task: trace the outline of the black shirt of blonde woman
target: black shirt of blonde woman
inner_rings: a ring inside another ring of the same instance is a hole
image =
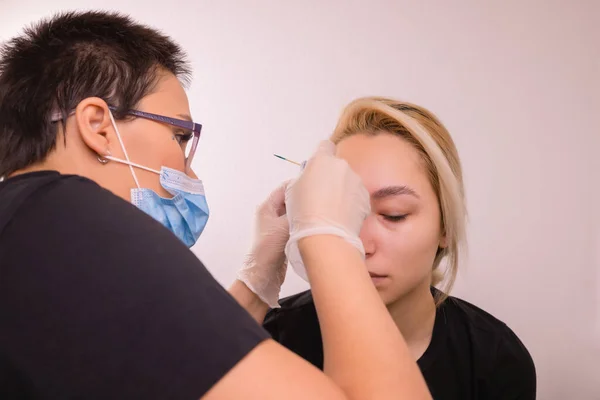
[[[437,309],[431,341],[427,349],[417,362],[435,400],[505,400],[534,400],[536,393],[536,373],[532,358],[523,344],[511,329],[504,323],[488,313],[465,301],[454,297],[448,297]],[[319,324],[311,292],[307,291],[281,300],[281,308],[270,310],[265,319],[264,326],[278,342],[321,369],[323,369],[323,351]],[[432,288],[432,294],[435,295],[437,289]]]

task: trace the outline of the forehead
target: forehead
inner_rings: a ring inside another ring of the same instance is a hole
[[[419,153],[411,144],[399,137],[391,134],[382,133],[375,135],[357,134],[344,139],[337,145],[336,152],[337,156],[347,161],[350,166],[361,178],[365,186],[371,193],[383,187],[399,185],[406,185],[421,193],[425,192],[431,187],[423,161]]]

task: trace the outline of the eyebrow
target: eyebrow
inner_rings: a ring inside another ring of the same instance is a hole
[[[400,186],[390,186],[379,189],[371,194],[371,198],[372,197],[376,199],[380,199],[392,196],[409,195],[414,197],[419,198],[418,194],[414,190],[407,186],[402,185]]]
[[[185,120],[192,121],[191,115],[190,117],[188,114],[177,114],[177,116]]]

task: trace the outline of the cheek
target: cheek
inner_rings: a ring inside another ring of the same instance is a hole
[[[135,162],[153,169],[159,170],[163,166],[183,171],[185,163],[183,152],[177,141],[173,140],[169,137],[161,141],[147,141],[135,147],[135,159],[140,160]],[[133,162],[134,160],[133,154],[129,154]]]
[[[183,151],[179,144],[175,141],[172,141],[173,144],[167,148],[164,148],[158,153],[161,160],[161,166],[163,166],[185,172],[185,156]]]
[[[405,239],[404,243],[408,246],[419,252],[424,252],[431,248],[435,253],[439,244],[440,236],[440,230],[439,223],[432,219],[415,216],[413,219],[409,218],[399,230],[402,232]]]
[[[138,121],[140,122],[132,125],[123,136],[125,146],[131,161],[139,164],[143,166],[158,170],[163,166],[183,171],[185,163],[183,152],[178,142],[174,139],[173,133],[169,128],[146,121]]]
[[[141,137],[143,133],[137,136],[131,135],[125,144],[129,157],[131,161],[140,165],[146,167],[159,171],[163,166],[175,169],[180,171],[184,171],[185,165],[184,155],[177,141],[171,139],[172,135],[165,134],[161,135],[147,135],[150,137]],[[139,168],[134,168],[140,187],[154,190],[161,196],[167,198],[172,197],[160,184],[159,175]]]
[[[371,228],[375,242],[378,262],[390,263],[389,268],[395,271],[403,270],[405,274],[411,272],[420,274],[430,272],[439,243],[439,237],[440,233],[438,225],[433,221],[426,221],[419,217],[413,216],[402,222],[392,224],[378,218]]]
[[[412,256],[417,264],[422,265],[422,268],[430,270],[433,264],[434,259],[440,244],[440,235],[441,233],[439,223],[436,218],[432,218],[428,216],[422,217],[416,216],[413,221],[407,221],[405,235],[407,239],[403,242],[402,246],[404,251]]]
[[[433,224],[426,224],[413,218],[413,221],[407,220],[399,224],[395,229],[391,230],[385,227],[386,222],[378,223],[380,233],[376,252],[372,258],[367,260],[367,265],[372,262],[372,267],[390,274],[391,281],[390,285],[379,289],[382,300],[387,304],[397,300],[421,284],[431,276],[433,263],[439,242],[439,230]]]

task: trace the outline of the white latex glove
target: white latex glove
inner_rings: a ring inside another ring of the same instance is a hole
[[[352,170],[346,161],[335,157],[335,145],[329,141],[323,141],[313,156],[308,162],[300,177],[286,188],[285,199],[288,219],[290,226],[290,238],[285,248],[286,256],[297,274],[308,282],[308,277],[298,247],[298,241],[302,238],[314,235],[327,234],[340,236],[357,248],[364,258],[365,251],[359,235],[363,222],[370,212],[370,201],[369,194],[359,177]]]
[[[288,182],[286,182],[272,192],[269,196],[259,207],[256,215],[254,243],[250,252],[246,257],[243,266],[237,273],[237,278],[241,281],[265,303],[272,308],[280,308],[278,302],[280,290],[285,278],[287,264],[284,249],[289,237],[289,227],[287,218],[285,214],[285,192]]]

